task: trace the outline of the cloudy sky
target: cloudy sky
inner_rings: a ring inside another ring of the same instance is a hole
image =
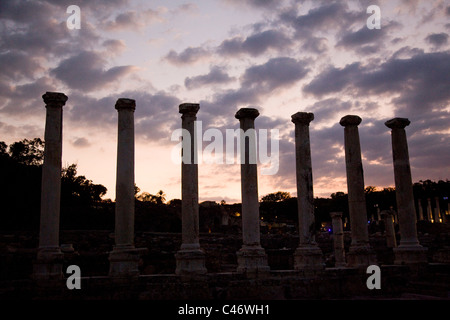
[[[299,111],[313,112],[316,116],[310,127],[314,189],[315,196],[328,196],[334,191],[347,191],[342,127],[338,123],[340,118],[348,114],[358,114],[363,120],[359,127],[366,185],[385,187],[394,185],[390,133],[383,123],[393,117],[404,117],[412,120],[407,132],[413,180],[450,178],[450,1],[378,1],[210,0],[206,1],[78,0],[1,0],[0,8],[0,140],[10,143],[27,138],[44,137],[45,110],[41,95],[47,91],[65,92],[69,99],[64,109],[63,164],[77,163],[80,173],[108,188],[107,198],[114,198],[117,137],[117,113],[113,106],[119,97],[136,99],[136,182],[140,189],[154,194],[162,188],[169,199],[181,197],[180,166],[170,159],[176,142],[171,141],[171,133],[182,125],[177,105],[184,102],[201,103],[198,117],[204,128],[235,129],[239,125],[233,114],[241,107],[255,106],[261,114],[255,121],[256,128],[279,129],[280,167],[276,175],[259,175],[259,196],[279,190],[288,191],[295,195],[294,125],[290,120],[291,115]],[[240,164],[201,164],[199,168],[200,200],[240,202]],[[370,4],[381,8],[381,29],[368,29],[366,22],[370,15],[365,11]],[[70,15],[66,10],[69,5],[78,5],[81,11],[81,29],[68,29],[66,22]]]

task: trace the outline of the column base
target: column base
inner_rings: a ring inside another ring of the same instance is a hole
[[[205,254],[203,250],[198,246],[198,248],[186,248],[182,247],[175,255],[176,261],[176,269],[175,273],[178,275],[193,275],[206,274],[207,270],[205,266]]]
[[[402,265],[404,264],[408,265],[415,264],[427,264],[427,248],[425,248],[420,245],[400,245],[396,248],[393,248],[394,254],[394,264],[398,265]]]
[[[240,273],[254,274],[267,273],[270,271],[267,260],[267,256],[264,249],[259,246],[244,246],[236,253],[238,263],[237,272]]]
[[[33,271],[32,278],[36,280],[57,280],[64,278],[62,267],[63,269],[63,261],[64,255],[61,251],[59,247],[54,247],[50,248],[38,248],[37,259],[33,263]]]
[[[375,251],[368,246],[353,246],[355,247],[350,247],[349,251],[346,255],[347,261],[347,266],[355,268],[366,268],[370,265],[377,264],[377,261]]]
[[[319,270],[324,269],[325,265],[323,261],[322,251],[320,249],[317,245],[308,245],[304,246],[300,245],[294,252],[294,270]]]
[[[110,253],[108,258],[110,262],[109,277],[135,277],[139,276],[139,268],[138,270],[141,255],[147,253],[147,248],[134,248],[134,246],[116,246]]]

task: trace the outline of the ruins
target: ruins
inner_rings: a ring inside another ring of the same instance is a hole
[[[344,140],[350,221],[351,243],[346,253],[342,212],[329,212],[332,223],[334,260],[332,267],[325,267],[323,254],[315,238],[311,153],[309,125],[314,118],[313,113],[301,112],[292,115],[292,121],[295,125],[295,153],[298,211],[298,245],[292,255],[292,268],[288,270],[271,270],[268,261],[268,254],[261,242],[258,190],[257,164],[249,162],[255,149],[249,144],[256,143],[254,139],[245,139],[241,144],[241,155],[246,158],[241,164],[242,224],[242,246],[236,253],[237,269],[227,272],[210,272],[206,266],[207,253],[200,245],[199,222],[198,166],[196,161],[181,162],[182,218],[181,245],[175,255],[176,266],[174,274],[139,274],[143,256],[149,248],[136,248],[134,226],[134,115],[136,101],[126,98],[119,98],[115,106],[118,113],[118,134],[114,246],[109,255],[109,275],[83,277],[82,282],[89,283],[84,298],[113,298],[121,297],[143,299],[250,299],[276,299],[321,298],[376,295],[376,290],[368,291],[365,283],[367,267],[379,264],[374,249],[370,246],[364,190],[364,179],[358,126],[363,119],[355,115],[344,116],[339,122],[344,128]],[[45,152],[42,179],[42,199],[39,243],[32,276],[34,297],[41,295],[75,298],[64,283],[63,256],[59,236],[59,214],[62,137],[62,109],[68,98],[63,93],[47,92],[43,96],[47,112],[45,131]],[[439,263],[427,259],[427,249],[419,243],[416,225],[416,217],[405,128],[410,123],[408,119],[394,118],[385,123],[392,131],[392,146],[400,241],[397,247],[394,225],[395,212],[391,210],[378,211],[386,226],[385,241],[388,248],[392,248],[395,258],[392,264],[381,264],[382,288],[391,295],[402,291],[402,287],[393,287],[388,283],[400,275],[414,276],[448,268],[448,250],[442,253]],[[184,103],[179,106],[183,128],[190,133],[191,141],[183,141],[183,153],[190,152],[190,160],[197,157],[196,137],[194,127],[199,104]],[[235,115],[243,132],[255,128],[255,120],[260,113],[255,108],[241,108]],[[19,293],[26,288],[18,285],[10,291]],[[426,218],[432,219],[429,198]]]

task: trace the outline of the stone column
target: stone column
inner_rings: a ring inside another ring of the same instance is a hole
[[[46,106],[46,114],[44,160],[42,170],[41,197],[41,210],[40,223],[39,246],[36,260],[33,266],[33,278],[38,280],[59,279],[63,278],[62,268],[63,258],[63,254],[60,249],[59,240],[60,216],[61,173],[62,141],[62,108],[68,99],[66,95],[62,93],[52,92],[46,92],[42,97]]]
[[[439,197],[435,197],[435,204],[436,202],[435,211],[435,222],[439,223],[442,222],[441,211],[440,213]]]
[[[241,136],[240,134],[241,172],[242,217],[243,246],[237,253],[237,260],[238,264],[237,271],[251,274],[264,272],[268,272],[269,268],[265,251],[260,244],[260,225],[257,177],[256,150],[256,135],[254,123],[255,118],[259,116],[258,110],[251,108],[242,108],[236,112],[235,116],[240,122]]]
[[[418,208],[419,216],[419,220],[424,220],[423,211],[422,205],[421,203],[421,199],[418,199]]]
[[[115,107],[118,112],[118,137],[117,160],[116,183],[115,227],[115,245],[109,255],[110,266],[109,275],[113,277],[131,277],[139,275],[138,265],[140,258],[140,254],[144,253],[146,249],[136,249],[134,245],[134,230],[135,198],[134,189],[135,181],[134,158],[135,154],[134,131],[134,122],[135,100],[125,98],[121,98],[116,101]]]
[[[299,245],[294,254],[294,268],[297,270],[315,270],[324,268],[322,253],[315,240],[315,228],[314,205],[311,156],[309,130],[309,124],[314,118],[313,113],[299,112],[291,116],[292,121],[295,125],[296,170],[299,229]]]
[[[395,118],[385,122],[385,125],[392,130],[391,135],[395,182],[397,207],[400,232],[400,243],[398,247],[394,249],[395,259],[394,264],[409,264],[426,262],[426,249],[421,246],[418,241],[416,225],[416,213],[414,205],[412,182],[407,142],[406,133],[404,128],[410,124],[409,120],[405,118]]]
[[[345,256],[344,237],[342,221],[342,212],[331,212],[330,215],[332,219],[333,237],[333,241],[335,260],[335,267],[345,267],[346,265]]]
[[[369,243],[366,205],[364,189],[364,180],[358,126],[362,120],[359,116],[353,115],[348,115],[341,118],[340,123],[344,128],[346,169],[347,177],[348,199],[352,242],[347,255],[347,261],[349,266],[354,267],[366,267],[376,262],[374,251],[370,248]]]
[[[385,210],[381,212],[382,217],[384,221],[385,229],[385,234],[387,247],[391,248],[395,248],[397,247],[395,231],[394,226],[394,214],[393,210]]]
[[[431,200],[430,198],[427,198],[427,215],[428,221],[433,222],[433,217],[432,213]]]
[[[187,103],[179,105],[179,111],[182,115],[182,129],[189,133],[183,138],[182,145],[183,158],[181,172],[182,170],[182,243],[180,249],[176,254],[176,274],[181,275],[206,274],[207,270],[205,266],[205,255],[199,244],[199,203],[198,188],[197,139],[195,127],[196,115],[200,108],[199,104]],[[191,157],[186,157],[185,153],[189,153]]]

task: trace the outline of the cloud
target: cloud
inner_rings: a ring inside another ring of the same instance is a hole
[[[32,79],[37,72],[45,70],[35,58],[29,57],[25,54],[21,52],[9,51],[10,52],[0,53],[0,64],[2,67],[2,71],[0,77],[16,81],[24,79]]]
[[[59,66],[49,71],[57,78],[67,84],[70,88],[87,91],[91,91],[103,87],[116,81],[122,77],[133,72],[134,68],[133,66],[116,66],[106,70],[104,68],[106,61],[97,53],[90,51],[83,51],[75,55],[60,62]]]
[[[150,9],[139,11],[132,10],[124,12],[119,13],[113,20],[108,21],[104,23],[106,29],[110,31],[117,31],[129,29],[140,29],[151,23],[160,22],[165,21],[162,15],[166,12],[165,8],[160,7],[156,10]]]
[[[330,66],[323,71],[308,84],[302,89],[306,93],[310,93],[315,96],[320,97],[325,94],[339,92],[345,89],[345,87],[351,83],[355,75],[359,73],[361,66],[359,62],[355,62],[347,65],[343,68],[337,68]]]
[[[216,51],[219,54],[225,56],[237,56],[243,54],[247,54],[255,56],[258,56],[264,53],[270,49],[274,49],[280,51],[290,46],[292,42],[282,31],[273,29],[255,33],[247,37],[248,38],[237,37],[223,41],[218,47]]]
[[[319,97],[326,94],[342,92],[348,89],[357,89],[355,94],[359,96],[371,94],[375,95],[386,94],[392,96],[392,101],[398,108],[406,108],[414,112],[424,112],[433,108],[444,108],[450,99],[450,52],[445,52],[419,54],[407,59],[392,58],[378,65],[370,65],[364,66],[357,62],[347,65],[342,68],[328,67],[303,88],[304,92]]]
[[[206,85],[223,84],[228,83],[235,80],[235,78],[230,76],[225,72],[224,72],[222,68],[216,66],[211,68],[208,74],[191,77],[187,77],[184,82],[186,88],[193,89],[201,87]]]
[[[207,49],[200,47],[189,47],[182,51],[183,52],[178,53],[172,50],[163,58],[173,64],[179,66],[195,63],[206,58],[212,54]]]
[[[83,137],[79,137],[81,138],[76,138],[75,140],[71,142],[74,147],[78,148],[82,148],[89,147],[91,145],[88,139],[87,139]]]
[[[440,47],[447,44],[448,42],[449,35],[446,33],[432,33],[434,34],[430,34],[425,38],[425,42],[426,41],[435,47]]]
[[[269,60],[264,64],[253,66],[248,68],[243,75],[241,79],[242,85],[244,87],[254,87],[258,88],[262,91],[270,91],[282,87],[289,87],[299,80],[306,76],[309,70],[305,67],[306,63],[289,57],[281,57],[277,58],[273,58]]]

